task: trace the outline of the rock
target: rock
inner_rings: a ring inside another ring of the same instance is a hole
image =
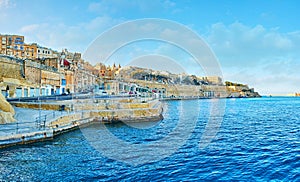
[[[0,111],[0,124],[3,124],[15,122],[15,119],[13,118],[13,114],[9,112],[6,112]]]
[[[0,110],[2,110],[2,111],[11,113],[13,116],[15,113],[15,112],[13,108],[10,104],[10,102],[9,104],[1,93],[0,96]]]
[[[15,113],[14,109],[13,108],[6,100],[3,96],[4,95],[0,94],[0,124],[4,124],[13,122],[16,120],[13,117]]]

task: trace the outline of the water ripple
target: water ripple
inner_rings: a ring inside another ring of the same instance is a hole
[[[101,139],[101,128],[95,125],[82,129],[86,132],[95,133],[95,138],[87,141],[80,129],[60,136],[53,141],[0,150],[0,181],[106,181],[114,181],[118,180],[125,181],[217,181],[300,181],[300,111],[300,98],[263,98],[261,99],[234,99],[227,100],[225,114],[221,128],[217,135],[209,146],[203,149],[199,149],[198,145],[209,118],[210,100],[192,101],[177,101],[167,102],[168,110],[164,115],[165,119],[159,123],[154,123],[152,128],[142,129],[133,128],[122,123],[105,126],[117,137],[132,144],[151,144],[165,137],[172,132],[178,123],[178,118],[180,114],[184,115],[187,123],[189,119],[194,119],[192,107],[201,107],[200,114],[197,120],[197,124],[187,142],[174,153],[160,161],[134,166],[130,165],[104,157],[101,152],[96,150],[92,144],[97,144]],[[123,153],[131,155],[132,160],[142,160],[149,157],[133,150],[128,150]],[[180,141],[184,135],[184,127],[172,134],[173,141]],[[185,110],[176,111],[185,102],[188,106]],[[107,146],[116,146],[107,139]],[[152,149],[163,150],[167,145]]]

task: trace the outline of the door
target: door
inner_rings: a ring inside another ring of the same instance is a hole
[[[35,95],[35,89],[34,88],[30,88],[30,97],[34,97]]]
[[[22,97],[22,88],[16,88],[16,97]]]
[[[24,97],[28,97],[28,89],[26,87],[24,90]]]

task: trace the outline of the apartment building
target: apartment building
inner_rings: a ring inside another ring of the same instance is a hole
[[[24,50],[24,36],[16,35],[1,35],[0,33],[0,38],[1,42],[0,47],[1,52],[0,53],[4,55],[14,56],[18,58],[22,58],[25,57]]]
[[[37,45],[36,43],[28,44],[25,43],[24,46],[24,57],[29,58],[27,59],[31,59],[33,60],[37,58]]]

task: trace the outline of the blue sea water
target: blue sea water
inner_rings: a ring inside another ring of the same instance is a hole
[[[226,105],[223,115],[218,117],[223,122],[209,124],[209,117],[215,117],[211,109],[216,100],[199,100],[171,101],[165,102],[164,117],[163,121],[142,123],[138,125],[128,125],[123,123],[102,125],[97,124],[64,134],[51,141],[23,146],[14,147],[0,150],[0,181],[146,181],[290,181],[300,181],[300,98],[272,97],[274,98],[232,99],[223,100]],[[215,135],[205,148],[198,147],[206,130],[215,130]],[[140,150],[131,146],[137,146],[143,148]],[[113,134],[114,138],[104,133]],[[165,143],[158,145],[166,138]]]

